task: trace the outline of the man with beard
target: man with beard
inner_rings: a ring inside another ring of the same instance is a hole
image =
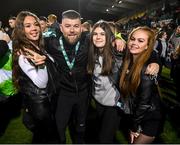
[[[72,118],[74,126],[75,133],[75,137],[72,143],[84,143],[85,121],[87,112],[89,96],[90,80],[87,74],[86,70],[88,53],[89,43],[89,39],[88,35],[81,32],[81,18],[79,13],[73,10],[69,10],[62,13],[62,23],[60,24],[60,28],[63,35],[59,39],[50,37],[51,38],[45,38],[45,45],[48,53],[52,55],[55,60],[58,64],[58,70],[60,74],[60,88],[58,95],[56,114],[56,122],[59,134],[60,139],[60,143],[66,143],[66,139],[65,132],[71,118]]]

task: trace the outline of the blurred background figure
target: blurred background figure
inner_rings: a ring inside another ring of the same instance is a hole
[[[47,20],[48,18],[47,22],[48,20],[48,28],[52,30],[50,31],[54,31],[56,35],[56,37],[58,37],[59,38],[61,33],[59,32],[61,32],[60,29],[60,25],[57,20],[57,16],[53,14],[49,14],[51,15],[48,15]]]
[[[180,101],[180,43],[175,50],[175,52],[173,54],[172,61],[171,76],[172,77],[175,84],[176,90],[176,98],[179,103]]]
[[[83,23],[82,26],[82,32],[89,32],[87,33],[91,32],[92,28],[90,23],[87,21]]]
[[[42,33],[45,33],[46,32],[48,28],[47,27],[47,18],[45,16],[41,16],[39,17],[41,29]]]
[[[8,43],[10,40],[9,36],[8,35],[4,33],[2,37],[0,39],[0,136],[2,136],[6,130],[7,127],[11,119],[20,115],[21,109],[21,95],[17,93],[17,92],[13,85],[12,80],[12,54],[10,49],[9,48]]]
[[[166,60],[168,53],[169,49],[168,51],[167,35],[166,31],[160,31],[157,35],[157,37],[154,48],[155,50],[159,55],[161,62],[162,67],[165,66],[166,66]],[[162,70],[162,68],[159,72],[160,75]]]
[[[10,27],[9,28],[7,32],[6,32],[9,36],[11,38],[13,31],[13,30],[15,26],[16,21],[16,17],[15,16],[11,16],[8,21]]]
[[[180,43],[180,25],[178,25],[175,29],[174,31],[170,37],[168,41],[169,43],[169,48],[170,48],[172,52],[173,54],[173,52],[177,47],[178,49],[178,47]]]

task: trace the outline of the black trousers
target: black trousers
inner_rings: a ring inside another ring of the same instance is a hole
[[[65,132],[68,125],[69,125],[70,129],[71,138],[73,143],[79,143],[77,144],[84,143],[85,125],[87,112],[88,106],[88,92],[89,94],[88,90],[84,90],[80,92],[77,93],[79,94],[73,93],[71,93],[65,90],[61,90],[58,100],[56,114],[56,122],[58,130],[60,141],[60,143],[66,143],[66,139]]]
[[[111,144],[115,143],[115,134],[119,127],[121,117],[121,113],[118,107],[106,106],[102,105],[97,102],[96,103],[97,114],[97,118],[99,129],[99,135],[98,137],[99,143],[104,144]]]
[[[48,143],[50,144],[55,143],[59,143],[58,138],[58,134],[56,129],[56,125],[54,115],[52,109],[52,105],[49,99],[46,95],[37,95],[32,97],[30,96],[24,96],[24,100],[23,103],[24,107],[23,120],[24,125],[31,131],[32,131],[33,135],[32,143],[37,144],[43,144]]]

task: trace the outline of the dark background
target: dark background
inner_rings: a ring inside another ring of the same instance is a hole
[[[44,15],[42,16],[47,16],[52,13],[58,16],[58,20],[62,19],[61,18],[61,13],[66,10],[71,9],[73,9],[81,13],[81,15],[84,21],[88,20],[89,19],[93,20],[94,22],[100,19],[111,20],[115,20],[119,19],[115,16],[109,14],[94,12],[91,11],[91,12],[87,10],[87,5],[89,0],[2,0],[0,6],[0,19],[3,23],[3,27],[4,25],[8,25],[8,18],[11,16],[16,16],[20,11],[24,10],[28,10],[34,13],[39,16]]]
[[[11,16],[16,16],[19,12],[23,10],[27,10],[32,12],[36,14],[38,16],[46,16],[46,18],[49,14],[53,14],[57,15],[59,22],[61,19],[61,13],[66,10],[71,9],[78,11],[81,15],[83,19],[82,22],[89,20],[92,20],[94,23],[99,20],[102,19],[109,21],[115,21],[115,22],[122,19],[123,18],[132,18],[130,17],[137,14],[140,12],[145,12],[146,10],[151,11],[156,11],[162,13],[171,13],[172,11],[176,11],[173,6],[179,7],[179,4],[180,0],[2,0],[0,4],[0,21],[4,22],[3,23],[3,26],[8,26],[8,18]],[[108,12],[105,10],[109,9],[109,11]],[[120,4],[119,1],[123,1]],[[112,5],[114,5],[113,9]]]

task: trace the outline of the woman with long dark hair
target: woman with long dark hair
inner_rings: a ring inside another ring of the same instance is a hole
[[[108,23],[102,20],[94,24],[91,34],[90,41],[90,45],[88,61],[87,69],[89,74],[92,75],[93,86],[92,87],[92,94],[94,98],[96,104],[97,116],[99,123],[99,132],[98,130],[99,135],[98,137],[99,143],[114,143],[114,139],[116,131],[117,131],[120,120],[120,112],[116,105],[120,96],[119,90],[117,89],[116,84],[118,84],[119,72],[121,64],[122,58],[123,57],[116,52],[115,53],[115,48],[113,48],[112,43],[114,39],[114,35],[112,32]]]
[[[21,93],[23,97],[23,109],[24,107],[23,121],[24,125],[30,130],[32,131],[33,135],[33,139],[32,143],[55,143],[56,132],[55,127],[53,108],[54,105],[52,103],[53,97],[52,97],[55,92],[56,88],[55,84],[54,84],[56,77],[55,69],[53,68],[54,62],[53,58],[46,53],[44,49],[44,45],[38,17],[34,14],[30,12],[26,11],[22,11],[17,15],[16,24],[14,30],[12,39],[13,41],[13,82],[16,87]]]
[[[162,116],[160,104],[160,96],[159,96],[156,83],[157,83],[156,77],[146,74],[145,71],[149,63],[151,55],[152,54],[155,41],[155,34],[150,28],[146,27],[138,27],[132,31],[129,35],[127,43],[127,48],[125,57],[123,61],[123,65],[121,74],[120,79],[120,83],[121,97],[128,100],[131,110],[131,117],[132,122],[130,125],[130,130],[131,143],[145,144],[146,143],[152,143],[159,132],[161,121]]]

